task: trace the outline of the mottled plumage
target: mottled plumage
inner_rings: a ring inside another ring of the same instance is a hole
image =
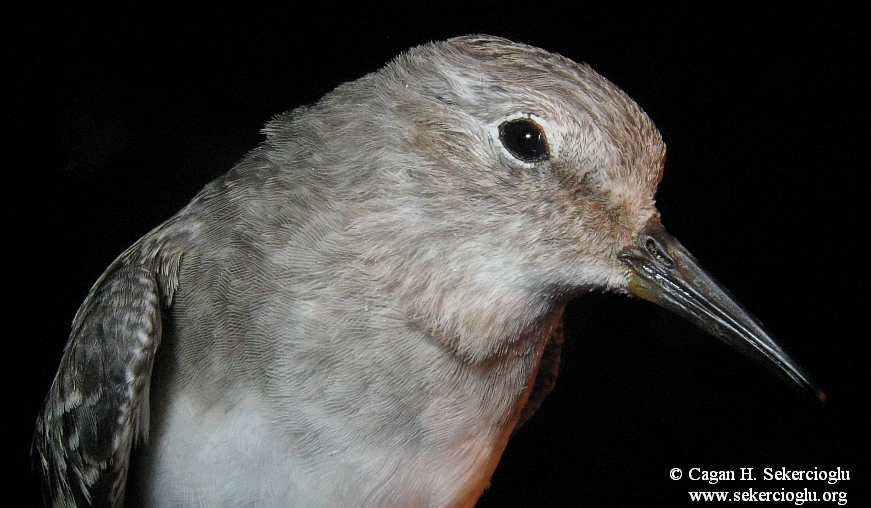
[[[654,199],[666,150],[651,120],[621,91],[588,67],[542,50],[489,36],[471,36],[412,48],[377,72],[339,87],[316,103],[277,117],[265,126],[266,141],[228,173],[205,187],[185,208],[130,247],[103,273],[76,316],[69,344],[37,425],[33,452],[55,506],[121,506],[129,479],[127,506],[472,506],[482,493],[516,424],[526,420],[553,386],[562,338],[559,320],[567,300],[590,289],[632,292],[676,310],[780,367],[801,385],[813,386],[742,309],[726,305],[705,272],[684,289],[681,270],[696,263],[659,225]]]

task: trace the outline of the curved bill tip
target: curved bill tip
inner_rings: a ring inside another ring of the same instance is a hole
[[[697,260],[672,236],[663,227],[658,217],[653,217],[635,238],[634,244],[620,254],[621,261],[628,267],[627,276],[629,283],[627,288],[630,293],[662,306],[689,320],[736,349],[770,367],[792,384],[814,395],[824,403],[826,396],[812,379],[783,349],[752,314],[747,311],[722,285],[700,266]]]

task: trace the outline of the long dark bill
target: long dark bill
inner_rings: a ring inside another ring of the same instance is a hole
[[[826,396],[803,370],[777,343],[756,318],[740,305],[732,295],[701,266],[698,262],[662,225],[658,217],[651,218],[636,238],[634,245],[624,250],[620,255],[620,260],[628,266],[629,292],[681,315],[731,346],[762,363],[774,368],[780,375],[824,401]]]

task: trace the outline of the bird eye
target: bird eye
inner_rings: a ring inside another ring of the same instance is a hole
[[[499,127],[499,137],[502,144],[513,156],[522,161],[529,163],[543,161],[549,157],[547,142],[541,127],[533,121],[527,118],[522,118],[502,123]]]

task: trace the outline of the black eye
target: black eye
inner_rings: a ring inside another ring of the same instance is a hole
[[[547,143],[543,132],[540,126],[530,119],[523,118],[505,122],[499,126],[499,138],[505,148],[515,157],[524,162],[530,163],[545,160],[549,157]]]

